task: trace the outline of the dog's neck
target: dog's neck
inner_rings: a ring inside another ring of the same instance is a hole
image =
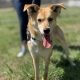
[[[36,37],[40,36],[39,29],[38,31],[38,26],[36,20],[34,18],[30,18],[28,24],[28,31],[29,31],[32,38],[38,38]]]

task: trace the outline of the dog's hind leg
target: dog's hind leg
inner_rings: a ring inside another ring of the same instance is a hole
[[[66,39],[61,39],[61,41],[59,37],[59,40],[64,51],[62,57],[63,55],[63,58],[69,61],[71,65],[75,66],[75,64],[71,59],[69,56],[70,54],[68,46],[65,40]]]
[[[75,66],[75,64],[71,59],[69,56],[70,52],[69,51],[68,45],[65,39],[63,32],[60,28],[60,27],[57,26],[56,36],[55,34],[56,38],[62,47],[64,51],[63,57],[67,59],[70,63],[71,65]]]

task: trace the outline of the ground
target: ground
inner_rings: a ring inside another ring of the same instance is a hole
[[[32,60],[29,54],[28,49],[25,56],[21,58],[17,58],[16,56],[19,50],[20,43],[19,26],[17,16],[15,10],[11,8],[12,9],[0,9],[0,80],[33,80],[34,78],[34,70],[32,66]],[[52,54],[51,60],[53,60],[53,62],[51,61],[49,69],[49,80],[80,80],[80,8],[67,8],[66,10],[62,10],[62,12],[58,19],[58,23],[61,27],[64,32],[66,39],[69,44],[70,50],[70,57],[71,57],[74,62],[75,60],[76,65],[75,67],[69,66],[71,65],[66,65],[65,62],[61,63],[62,59],[61,61],[60,55],[62,52],[61,47],[54,47],[53,56]],[[42,64],[42,60],[41,59],[40,68],[41,71],[40,72],[42,76],[44,69],[44,64]]]

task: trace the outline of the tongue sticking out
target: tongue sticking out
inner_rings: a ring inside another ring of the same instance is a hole
[[[50,35],[44,35],[43,40],[42,38],[42,43],[45,48],[50,48],[52,46],[50,38]]]

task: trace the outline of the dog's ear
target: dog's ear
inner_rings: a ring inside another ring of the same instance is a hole
[[[54,4],[50,5],[50,7],[53,11],[54,12],[58,14],[60,14],[61,10],[61,8],[65,9],[64,4],[62,3],[58,3],[60,4]]]
[[[39,10],[39,6],[35,4],[25,4],[24,7],[23,11],[27,11],[29,16],[30,15],[31,15],[35,13]]]

